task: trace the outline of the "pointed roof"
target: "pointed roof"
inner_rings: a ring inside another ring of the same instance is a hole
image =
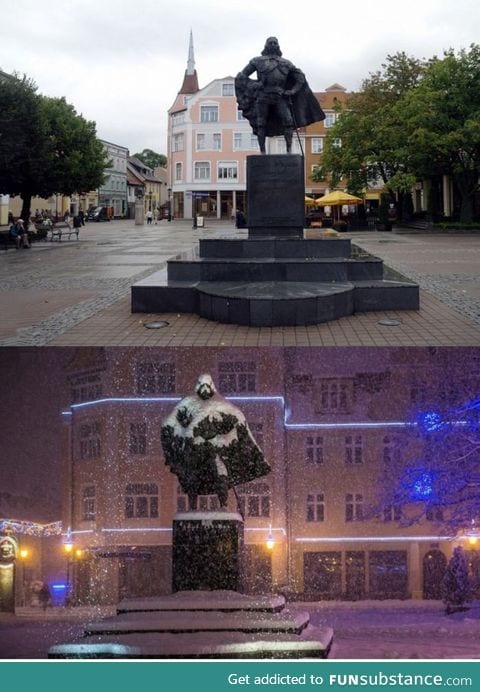
[[[335,91],[337,91],[346,92],[346,88],[339,84],[339,83],[335,83],[325,89],[326,92]]]
[[[187,68],[184,75],[184,79],[181,87],[178,93],[181,94],[192,94],[198,92],[199,88],[197,72],[195,68],[194,50],[193,43],[193,35],[192,30],[190,32]]]

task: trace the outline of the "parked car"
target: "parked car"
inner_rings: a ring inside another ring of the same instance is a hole
[[[110,216],[108,212],[108,207],[100,206],[89,210],[87,217],[87,221],[98,221],[96,222],[105,221],[110,221]]]

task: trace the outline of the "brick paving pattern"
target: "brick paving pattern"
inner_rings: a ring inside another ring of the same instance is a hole
[[[190,250],[199,237],[237,236],[245,238],[245,231],[237,231],[229,224],[209,223],[206,229],[192,230],[189,222],[161,222],[157,225],[137,227],[130,221],[115,221],[110,223],[88,224],[81,229],[80,240],[34,244],[33,249],[0,251],[0,345],[113,346],[368,346],[471,346],[480,344],[480,236],[397,235],[388,233],[356,233],[351,235],[353,241],[421,285],[421,311],[394,311],[359,314],[324,324],[304,327],[260,328],[218,324],[190,314],[130,314],[130,287],[132,283],[166,266],[167,259]],[[166,320],[169,326],[156,330],[146,329],[144,324],[154,320]],[[385,318],[400,320],[400,325],[390,327],[378,323]]]

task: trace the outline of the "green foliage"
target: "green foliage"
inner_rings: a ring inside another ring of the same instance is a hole
[[[472,220],[474,197],[479,188],[480,162],[480,45],[472,45],[469,50],[462,49],[457,54],[451,49],[445,53],[442,59],[434,58],[430,62],[423,79],[416,89],[409,92],[403,100],[407,146],[412,164],[419,175],[428,176],[442,173],[451,175],[461,198],[460,220],[467,222]]]
[[[55,194],[70,194],[95,189],[103,183],[105,169],[108,165],[103,148],[96,136],[95,124],[86,120],[63,98],[51,98],[38,95],[34,83],[26,78],[14,78],[0,79],[0,101],[2,105],[0,116],[0,191],[12,195],[21,195],[23,200],[22,217],[27,220],[30,215],[30,203],[32,196],[46,197]]]
[[[166,167],[167,163],[167,157],[152,150],[147,148],[141,152],[133,155],[141,161],[147,166],[152,169],[159,167]]]

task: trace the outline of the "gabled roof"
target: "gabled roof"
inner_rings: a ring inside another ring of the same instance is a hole
[[[333,91],[338,91],[345,92],[347,91],[346,88],[341,85],[337,83],[335,83],[325,89],[326,92]]]

